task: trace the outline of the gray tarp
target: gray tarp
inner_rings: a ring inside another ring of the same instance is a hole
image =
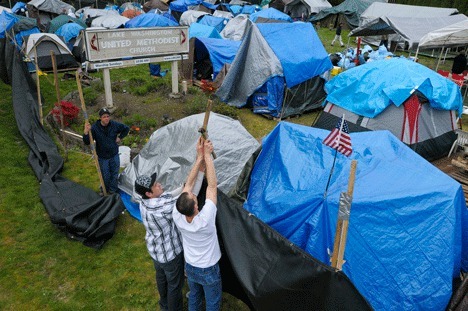
[[[363,25],[372,20],[376,18],[385,16],[390,17],[404,17],[412,19],[415,18],[432,18],[448,16],[458,13],[458,10],[454,8],[442,8],[436,7],[418,6],[390,3],[374,2],[361,14],[360,19],[360,25]]]
[[[385,16],[377,18],[351,31],[349,36],[375,36],[395,33],[400,35],[404,41],[408,42],[410,46],[417,44],[424,35],[431,31],[468,19],[465,15],[461,14],[456,15],[435,17],[415,18],[399,17]]]
[[[121,175],[119,182],[119,188],[133,197],[133,186],[135,178],[142,174],[151,174],[157,171],[159,181],[164,185],[165,190],[173,190],[182,185],[188,175],[196,156],[196,143],[200,134],[197,130],[203,125],[204,113],[184,118],[159,129],[152,134],[148,142]],[[213,143],[217,158],[214,162],[218,181],[218,188],[222,191],[227,193],[233,188],[245,164],[259,146],[258,142],[253,138],[239,122],[228,117],[211,112],[208,127],[209,136]]]
[[[54,13],[59,15],[65,13],[69,13],[67,12],[71,9],[74,13],[75,9],[72,5],[66,3],[59,0],[33,0],[29,2],[26,4],[33,6],[39,10],[45,12]]]
[[[346,0],[340,4],[331,8],[322,10],[317,14],[311,18],[311,22],[316,22],[326,18],[331,15],[343,14],[345,17],[347,22],[350,27],[355,28],[359,26],[359,19],[362,13],[374,2],[386,2],[389,0]]]
[[[290,12],[290,17],[301,17],[304,12],[304,17],[308,17],[312,14],[315,14],[319,12],[324,9],[330,8],[333,6],[326,0],[284,0],[285,7],[283,12],[287,13]]]

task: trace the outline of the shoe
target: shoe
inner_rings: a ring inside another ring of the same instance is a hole
[[[331,44],[331,46],[334,46],[334,44]]]
[[[341,47],[344,47],[344,45],[341,45]]]

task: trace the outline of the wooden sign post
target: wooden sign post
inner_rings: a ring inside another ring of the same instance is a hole
[[[352,160],[351,165],[348,187],[347,193],[343,193],[340,197],[340,201],[338,214],[338,218],[335,236],[332,258],[331,259],[331,266],[338,270],[342,269],[344,254],[346,243],[350,212],[351,208],[351,204],[354,188],[354,184],[357,164],[357,160]]]

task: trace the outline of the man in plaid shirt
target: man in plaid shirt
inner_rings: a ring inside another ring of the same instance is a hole
[[[156,273],[156,281],[158,290],[160,297],[159,305],[161,310],[182,310],[183,306],[183,302],[182,289],[184,281],[184,259],[180,232],[175,225],[172,218],[172,212],[177,199],[182,192],[183,186],[171,192],[165,192],[160,183],[156,182],[156,172],[150,176],[146,175],[142,175],[137,178],[135,182],[135,192],[141,196],[140,205],[139,207],[143,223],[146,229],[146,234],[145,238],[148,251],[153,260]],[[203,179],[204,165],[199,170],[195,187],[193,192],[197,195],[201,187]],[[197,144],[197,157],[203,156],[203,150],[199,148],[199,144]]]

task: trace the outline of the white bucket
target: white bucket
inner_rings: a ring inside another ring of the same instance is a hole
[[[131,148],[127,146],[119,146],[119,151],[120,167],[123,168],[130,164],[130,158]]]

